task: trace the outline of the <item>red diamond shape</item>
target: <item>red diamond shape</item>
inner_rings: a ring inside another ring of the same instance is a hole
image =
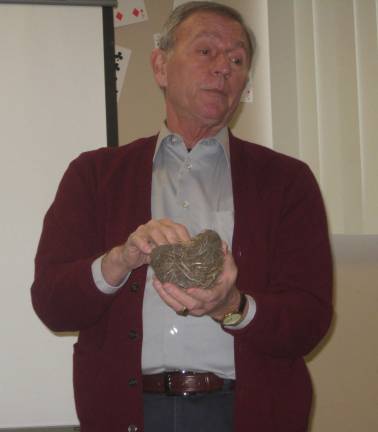
[[[140,12],[137,8],[134,8],[132,12],[133,15],[137,17],[139,16]]]
[[[124,16],[119,10],[116,15],[116,17],[120,22],[123,18]]]

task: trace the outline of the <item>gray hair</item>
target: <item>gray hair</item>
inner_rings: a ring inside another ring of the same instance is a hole
[[[168,18],[163,28],[160,39],[160,49],[164,51],[170,51],[174,46],[176,38],[176,32],[179,25],[188,18],[194,14],[200,12],[208,12],[229,18],[239,23],[244,31],[247,41],[247,52],[249,60],[249,66],[251,66],[253,56],[255,49],[255,39],[252,32],[245,23],[240,13],[232,8],[215,2],[205,1],[190,1],[175,8]]]

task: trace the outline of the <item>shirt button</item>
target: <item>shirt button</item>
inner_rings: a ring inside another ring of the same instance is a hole
[[[138,431],[138,427],[135,425],[131,424],[132,425],[129,425],[127,430],[129,431],[127,432],[136,432]]]
[[[135,282],[131,284],[130,289],[133,292],[137,292],[139,288],[139,284]]]
[[[188,201],[184,201],[182,205],[183,205],[183,208],[188,208],[189,206],[190,205]]]

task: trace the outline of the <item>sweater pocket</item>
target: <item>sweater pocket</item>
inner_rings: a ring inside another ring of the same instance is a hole
[[[74,393],[77,414],[81,424],[89,425],[93,418],[96,418],[98,423],[98,417],[100,413],[105,411],[104,407],[99,406],[100,401],[105,399],[104,391],[106,387],[106,372],[105,357],[102,351],[89,349],[86,347],[82,347],[80,343],[76,343],[74,346],[73,371]]]

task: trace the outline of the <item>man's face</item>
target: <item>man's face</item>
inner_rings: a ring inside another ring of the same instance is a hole
[[[179,26],[176,33],[176,41],[174,47],[166,56],[164,63],[164,72],[160,84],[165,90],[167,108],[168,122],[173,118],[181,122],[188,121],[197,126],[221,128],[228,123],[237,107],[248,77],[249,63],[246,36],[240,24],[229,18],[206,12],[200,12],[192,15]]]

